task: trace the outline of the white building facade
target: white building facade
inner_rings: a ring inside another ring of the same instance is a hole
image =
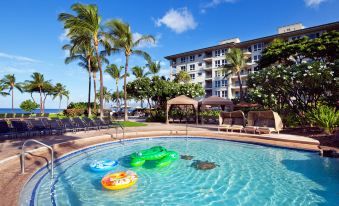
[[[301,24],[297,24],[289,25],[292,27],[285,26],[278,29],[279,34],[241,42],[239,38],[235,38],[222,41],[217,45],[209,47],[181,53],[168,56],[164,58],[170,61],[171,79],[172,81],[174,79],[175,75],[181,71],[186,71],[191,77],[191,82],[194,83],[201,84],[205,89],[205,96],[208,97],[213,95],[216,96],[232,99],[240,96],[240,88],[237,75],[236,74],[232,74],[226,77],[222,67],[227,63],[225,55],[233,46],[241,49],[245,52],[251,52],[251,64],[242,70],[240,74],[241,76],[243,89],[246,93],[247,85],[247,78],[250,73],[254,72],[258,69],[257,62],[261,58],[262,52],[267,45],[272,41],[277,38],[288,40],[294,40],[302,37],[306,35],[310,38],[317,38],[324,32],[334,30],[339,30],[339,22],[332,23],[306,28]]]

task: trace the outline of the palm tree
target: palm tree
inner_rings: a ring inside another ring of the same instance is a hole
[[[189,74],[185,71],[180,71],[179,73],[175,75],[174,82],[181,83],[187,83],[191,81],[191,78]]]
[[[115,79],[116,89],[116,99],[118,111],[120,111],[120,106],[119,89],[119,80],[123,78],[124,76],[125,75],[121,75],[123,67],[118,68],[117,65],[113,64],[109,65],[108,65],[106,70],[104,71],[108,74],[114,79]]]
[[[132,68],[132,72],[134,76],[138,79],[140,79],[146,77],[151,73],[149,72],[145,72],[144,68],[142,67],[136,66]]]
[[[89,37],[90,41],[91,39],[91,44],[94,49],[95,56],[97,57],[97,62],[100,75],[100,118],[104,117],[103,116],[103,76],[100,57],[99,52],[99,44],[105,46],[106,50],[111,51],[107,47],[109,46],[102,37],[101,22],[101,17],[98,13],[98,9],[96,5],[85,5],[77,3],[71,6],[71,9],[76,12],[76,16],[66,13],[60,13],[58,19],[64,23],[64,28],[69,30],[68,36],[73,37],[71,36],[76,36],[79,41],[87,41]]]
[[[11,92],[12,102],[12,111],[14,114],[14,88],[15,88],[21,92],[22,92],[22,83],[18,83],[17,84],[16,79],[14,74],[7,74],[9,75],[5,75],[5,76],[1,81],[4,86],[9,88],[9,92]]]
[[[59,111],[60,113],[61,106],[61,102],[63,97],[67,97],[65,98],[69,99],[69,92],[66,88],[66,86],[61,84],[62,83],[57,83],[54,88],[53,100],[58,97],[59,97]]]
[[[53,87],[48,79],[48,81],[47,82],[44,78],[44,75],[40,73],[36,72],[34,72],[31,76],[32,80],[26,80],[23,87],[24,91],[31,93],[31,96],[34,102],[36,102],[35,101],[32,95],[34,91],[35,92],[38,92],[40,96],[40,113],[43,113],[44,111],[44,103],[47,96],[52,94],[52,91]],[[44,99],[43,97],[44,94]]]
[[[10,94],[7,92],[4,91],[8,89],[8,88],[5,84],[4,86],[0,80],[0,96],[6,96]]]
[[[225,66],[224,64],[225,78],[230,75],[234,73],[237,75],[240,88],[240,100],[243,101],[244,97],[242,85],[242,82],[240,74],[241,70],[247,67],[247,62],[249,58],[248,54],[247,53],[243,53],[241,49],[237,48],[231,48],[230,50],[226,55],[227,64]]]
[[[151,57],[145,52],[140,50],[134,49],[139,45],[144,42],[155,42],[155,38],[150,35],[144,35],[139,38],[135,40],[133,38],[133,34],[129,25],[121,20],[111,20],[105,23],[109,33],[105,36],[111,41],[112,46],[116,52],[123,52],[125,56],[125,64],[124,87],[124,120],[126,121],[128,120],[127,101],[126,102],[127,96],[127,87],[126,89],[127,81],[127,75],[129,63],[129,57],[133,54],[142,56],[146,59]]]
[[[147,58],[149,59],[146,59],[148,63],[146,65],[149,69],[150,73],[154,75],[152,76],[156,76],[159,72],[161,68],[160,61],[154,61],[150,59],[152,58]]]

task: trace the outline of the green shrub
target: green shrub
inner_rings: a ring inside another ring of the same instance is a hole
[[[326,134],[329,134],[333,132],[335,128],[339,126],[339,111],[335,111],[337,110],[333,107],[331,107],[324,105],[322,106],[320,106],[315,109],[314,109],[307,114],[308,118],[310,121],[312,123],[323,129]]]
[[[68,109],[64,110],[64,115],[70,117],[81,116],[85,114],[85,110],[83,109]]]
[[[20,105],[20,107],[23,111],[30,112],[31,112],[36,109],[39,108],[39,105],[35,102],[31,100],[27,100],[23,101]]]

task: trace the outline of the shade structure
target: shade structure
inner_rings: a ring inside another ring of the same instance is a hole
[[[245,125],[246,121],[244,113],[240,110],[236,110],[238,111],[226,112],[220,112],[219,117],[219,124],[222,123],[225,118],[232,119],[232,123],[235,118],[236,120],[237,118],[238,122],[242,122],[242,125]]]
[[[249,108],[258,107],[261,105],[254,103],[241,102],[237,104],[236,103],[235,107],[242,108]]]
[[[201,105],[201,110],[203,110],[205,109],[207,105],[212,106],[221,106],[224,111],[225,106],[230,108],[230,110],[233,110],[234,105],[232,101],[228,99],[216,96],[211,96],[209,97],[204,99],[199,102],[200,107]]]
[[[171,107],[171,106],[176,105],[192,105],[195,111],[196,117],[196,123],[198,123],[198,101],[188,97],[184,95],[183,95],[176,97],[167,101],[166,110],[166,124],[170,123],[169,122],[168,117],[168,113]]]
[[[274,127],[274,129],[278,132],[283,129],[283,124],[281,118],[278,113],[271,110],[266,110],[268,111],[252,111],[248,112],[248,119],[247,117],[248,126],[256,126],[255,123],[256,121],[265,120],[271,120],[272,123],[274,123],[274,125],[266,125],[269,127]]]

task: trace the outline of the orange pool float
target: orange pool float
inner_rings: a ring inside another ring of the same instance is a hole
[[[117,190],[124,189],[130,187],[136,183],[138,179],[138,177],[136,173],[132,171],[122,171],[124,172],[111,173],[106,175],[102,178],[101,183],[103,187],[109,190]]]

